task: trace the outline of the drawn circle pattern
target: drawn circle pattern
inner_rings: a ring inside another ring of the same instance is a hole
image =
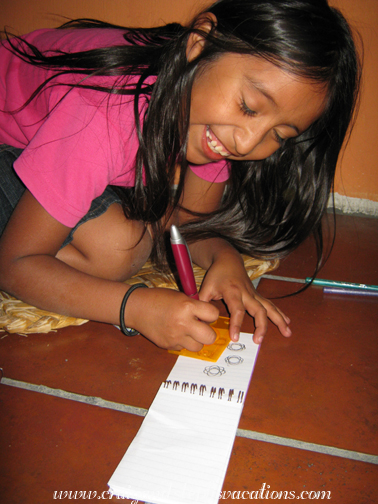
[[[225,358],[225,360],[228,365],[238,365],[240,364],[245,360],[239,356],[235,355],[233,355]]]
[[[244,344],[237,342],[233,342],[229,344],[227,348],[230,350],[235,351],[242,351],[246,349],[246,347]]]
[[[226,373],[226,372],[225,368],[217,365],[210,365],[212,366],[208,366],[204,369],[204,373],[212,377],[221,376]]]

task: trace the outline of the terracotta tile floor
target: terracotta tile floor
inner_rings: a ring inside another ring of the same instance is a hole
[[[240,499],[278,500],[279,494],[266,492],[288,492],[288,498],[302,494],[309,500],[320,500],[313,492],[329,491],[334,504],[372,504],[378,501],[378,298],[324,296],[321,288],[314,286],[297,295],[277,300],[277,305],[292,318],[293,338],[283,339],[272,324],[260,350],[223,488],[223,502]],[[25,337],[12,335],[0,338],[0,366],[4,369],[0,390],[0,503],[44,504],[54,502],[54,492],[66,492],[87,491],[92,500],[107,490],[107,482],[140,427],[144,413],[175,362],[175,357],[149,343],[141,337],[126,339],[116,328],[102,324],[89,323],[79,327],[66,328],[55,333]],[[351,216],[337,216],[338,235],[331,257],[319,275],[324,278],[362,283],[378,284],[378,220]],[[313,243],[309,240],[279,266],[272,275],[302,279],[311,274],[315,263]],[[268,279],[261,279],[258,290],[267,297],[282,296],[293,292],[304,284]],[[104,406],[115,407],[105,401],[144,409],[119,411]],[[253,333],[253,321],[246,317],[243,330]]]

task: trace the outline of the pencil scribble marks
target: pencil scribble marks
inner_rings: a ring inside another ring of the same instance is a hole
[[[244,359],[239,356],[233,355],[225,358],[225,362],[229,365],[238,365],[243,363]]]
[[[247,347],[243,344],[238,342],[231,342],[227,347],[228,349],[236,352],[245,350],[246,348]]]
[[[217,365],[210,365],[212,366],[208,366],[204,369],[204,373],[211,377],[221,376],[226,373],[226,372],[225,368]]]

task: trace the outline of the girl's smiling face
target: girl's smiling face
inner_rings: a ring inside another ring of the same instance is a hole
[[[308,79],[302,78],[282,69],[260,57],[230,53],[226,53],[200,71],[194,82],[191,98],[190,120],[187,153],[187,160],[194,164],[203,164],[227,158],[233,160],[260,160],[269,157],[288,139],[297,136],[306,130],[323,112],[326,104],[327,94],[325,87]]]

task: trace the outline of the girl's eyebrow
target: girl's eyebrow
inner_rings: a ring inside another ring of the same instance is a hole
[[[254,80],[250,77],[250,76],[246,75],[244,77],[248,85],[259,92],[264,96],[272,103],[275,108],[278,108],[278,106],[272,95],[270,94],[263,84]],[[293,124],[287,124],[285,125],[293,129],[298,134],[296,135],[300,135],[300,131],[298,127]]]
[[[271,95],[266,89],[264,85],[260,82],[256,81],[246,74],[245,77],[244,75],[246,81],[249,86],[255,89],[265,96],[276,108],[278,108],[277,104],[273,97]]]

